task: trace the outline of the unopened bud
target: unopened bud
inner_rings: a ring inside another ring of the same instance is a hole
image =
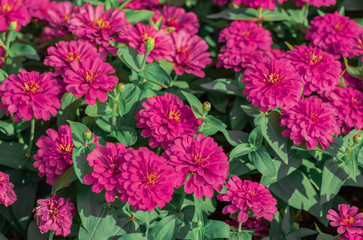
[[[199,220],[196,222],[198,227],[201,227],[202,226],[202,222]]]
[[[88,129],[84,131],[83,133],[83,137],[86,141],[87,140],[91,139],[92,135],[92,132]]]
[[[13,32],[16,31],[17,27],[17,22],[15,21],[11,21],[8,28],[10,32],[11,31]]]
[[[122,93],[125,89],[125,84],[123,83],[118,83],[116,90],[117,88],[117,92]]]
[[[130,222],[135,222],[136,221],[136,217],[134,216],[130,216],[129,219]]]
[[[354,134],[353,141],[356,143],[360,143],[362,140],[362,136],[360,134],[356,134],[355,136]]]
[[[146,42],[145,47],[146,51],[150,52],[150,51],[154,49],[155,45],[155,39],[151,37],[148,37]]]
[[[203,111],[205,112],[209,112],[211,109],[211,103],[207,101],[208,102],[204,102],[202,108],[203,106]]]

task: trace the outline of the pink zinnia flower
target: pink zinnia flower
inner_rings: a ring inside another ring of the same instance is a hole
[[[361,33],[354,39],[353,48],[352,50],[351,48],[351,55],[356,56],[358,56],[363,55],[363,29],[361,26],[360,30],[361,28]]]
[[[352,57],[355,55],[350,52],[354,47],[355,39],[361,33],[361,29],[355,21],[348,19],[350,17],[342,16],[337,12],[329,14],[325,14],[324,16],[318,16],[314,18],[311,22],[311,26],[308,30],[306,36],[306,40],[310,40],[312,46],[317,47],[324,50],[329,53],[337,57],[343,56],[344,57]]]
[[[344,80],[347,87],[359,90],[363,90],[363,80],[355,77],[349,74],[348,71],[345,71],[345,73],[343,75]]]
[[[160,7],[159,0],[131,0],[131,1],[127,3],[124,7],[129,9],[144,10],[142,9],[148,10],[152,10]],[[120,3],[124,0],[119,0],[119,4]]]
[[[48,42],[56,38],[67,38],[69,37],[67,33],[64,32],[61,28],[57,28],[50,26],[45,26],[43,29],[43,31],[38,39],[38,42],[41,44],[43,44]]]
[[[65,33],[68,33],[68,30],[67,21],[72,18],[72,13],[73,15],[74,9],[72,3],[68,1],[62,2],[58,2],[52,1],[49,6],[47,12],[47,19],[52,27],[57,28],[61,30]]]
[[[346,232],[343,236],[338,239],[341,240],[362,240],[363,238],[363,232],[362,234],[354,233],[356,234],[351,234],[348,232]]]
[[[260,106],[261,111],[266,112],[270,109],[271,111],[277,107],[288,107],[292,106],[300,99],[302,91],[302,84],[293,66],[289,64],[286,60],[280,59],[282,60],[274,60],[270,62],[258,62],[245,71],[241,81],[247,84],[242,94],[247,94],[247,100],[252,102],[252,104],[256,107]]]
[[[296,0],[296,4],[298,7],[302,7],[304,4],[309,3],[309,5],[318,7],[327,6],[335,5],[336,4],[336,0]]]
[[[165,158],[161,157],[144,147],[139,148],[141,149],[128,152],[125,156],[126,161],[121,166],[121,173],[118,179],[120,186],[118,189],[118,196],[122,202],[128,202],[135,210],[152,211],[157,205],[161,210],[165,205],[166,203],[171,201],[175,186],[174,181],[175,175],[174,168],[168,164],[168,162]]]
[[[50,3],[50,0],[24,0],[23,3],[25,5],[29,12],[31,16],[31,17],[36,18],[36,19],[41,21],[42,22],[47,22],[47,11],[49,7]],[[20,0],[21,3],[22,0]]]
[[[115,71],[109,63],[104,62],[99,58],[97,58],[93,60],[88,59],[80,62],[74,61],[70,63],[70,69],[67,69],[64,74],[64,81],[66,84],[66,91],[74,93],[76,97],[81,97],[85,95],[85,100],[88,105],[94,105],[97,99],[102,102],[108,101],[108,96],[106,91],[112,91],[119,79],[115,76],[109,76],[109,74],[113,74]]]
[[[118,187],[118,179],[121,178],[121,166],[125,161],[125,154],[131,150],[126,148],[124,144],[119,143],[115,144],[107,142],[105,147],[101,145],[99,148],[92,151],[87,155],[87,159],[89,166],[93,168],[92,172],[84,176],[83,180],[86,185],[92,185],[92,191],[96,193],[100,193],[105,188],[105,198],[107,202],[112,202],[115,200],[117,185]]]
[[[264,9],[268,9],[271,11],[275,9],[276,8],[276,4],[275,0],[233,0],[233,2],[235,5],[239,5],[244,4],[242,5],[250,7],[254,9],[258,9],[260,7]],[[287,1],[288,0],[276,0],[280,3]]]
[[[187,13],[184,8],[179,8],[174,6],[170,6],[164,5],[162,9],[162,11],[157,10],[154,15],[152,19],[155,23],[161,18],[159,17],[163,17],[162,22],[162,27],[163,29],[168,28],[167,32],[176,30],[174,31],[184,30],[190,34],[191,35],[193,35],[197,33],[199,29],[199,22],[197,16],[194,12],[189,12]]]
[[[0,66],[1,68],[4,64],[4,59],[6,55],[6,51],[4,46],[0,45]]]
[[[95,46],[87,41],[85,40],[75,40],[71,41],[61,41],[52,46],[47,49],[48,56],[45,57],[44,64],[53,67],[57,70],[61,72],[58,73],[64,73],[65,70],[70,68],[70,64],[74,61],[80,62],[81,60],[94,59],[99,58],[100,56]]]
[[[17,199],[17,197],[13,189],[14,185],[10,182],[9,175],[1,171],[0,172],[0,204],[4,204],[7,207],[13,204]]]
[[[29,14],[22,1],[16,0],[0,0],[0,32],[6,32],[8,29],[10,23],[12,22],[16,22],[17,26],[16,31],[19,31],[21,28],[21,26],[26,26],[30,21],[31,17]]]
[[[41,233],[45,233],[49,231],[55,231],[55,235],[61,235],[65,237],[71,233],[70,228],[71,228],[73,216],[76,216],[76,211],[75,204],[69,201],[71,199],[67,199],[53,195],[53,196],[45,199],[41,199],[37,201],[37,205],[32,212],[35,212],[34,217],[36,221]]]
[[[343,127],[343,133],[347,135],[353,127],[358,131],[363,129],[363,93],[355,89],[351,88],[345,88],[337,87],[335,91],[329,96],[332,105],[337,109],[338,113],[338,119]]]
[[[282,131],[283,137],[289,137],[293,140],[295,145],[300,145],[305,140],[306,147],[309,149],[314,149],[320,145],[324,151],[330,144],[334,142],[334,138],[333,134],[340,135],[340,129],[336,119],[337,113],[334,107],[329,103],[323,103],[323,101],[315,96],[308,98],[303,98],[292,107],[282,110],[280,125],[288,128]]]
[[[260,218],[248,218],[246,222],[242,224],[242,229],[246,229],[255,230],[254,234],[252,235],[255,237],[263,238],[268,236],[269,234],[269,229],[266,223]],[[232,227],[231,231],[233,232],[237,232],[239,223],[236,219],[228,219],[224,221],[226,223]]]
[[[248,217],[248,209],[250,208],[256,216],[260,218],[263,217],[269,221],[273,221],[273,214],[277,212],[276,206],[277,202],[273,197],[270,192],[263,184],[246,180],[242,181],[238,176],[233,176],[225,185],[227,189],[226,193],[217,195],[217,199],[221,201],[231,202],[231,204],[223,208],[222,211],[223,215],[228,213],[233,214],[240,210],[240,212],[238,215],[238,221],[243,223],[247,221]]]
[[[271,49],[271,44],[273,43],[270,32],[262,27],[258,26],[256,23],[248,21],[237,20],[232,22],[229,26],[221,31],[218,41],[221,42],[226,42],[226,46],[229,48],[247,48],[250,50],[260,49],[263,50],[267,50]]]
[[[147,62],[151,63],[155,60],[160,60],[164,58],[171,62],[171,55],[173,51],[173,43],[171,37],[163,30],[157,30],[152,26],[148,25],[144,25],[141,23],[136,23],[136,27],[130,25],[126,25],[121,31],[117,41],[121,43],[128,43],[129,47],[137,50],[139,54],[144,55],[146,52],[146,42],[148,41],[153,43],[154,47],[149,53],[147,58]]]
[[[194,193],[197,198],[207,197],[208,198],[212,198],[214,193],[213,189],[221,191],[223,183],[226,181],[229,171],[229,167],[228,158],[221,147],[210,137],[206,137],[205,135],[199,134],[195,140],[192,136],[186,136],[176,139],[173,144],[163,154],[169,161],[169,163],[175,167],[176,175],[176,187],[183,185],[188,175],[190,176],[184,186],[184,190],[188,194]]]
[[[287,53],[286,58],[295,68],[303,83],[304,87],[304,95],[310,95],[311,93],[316,91],[320,94],[329,93],[334,90],[337,84],[340,83],[341,73],[342,72],[341,65],[339,61],[335,60],[334,56],[323,51],[317,48],[304,46],[298,46],[297,48],[292,50]]]
[[[328,212],[327,219],[331,221],[330,224],[333,227],[338,227],[336,231],[340,234],[347,232],[350,234],[363,234],[363,213],[361,213],[357,214],[358,210],[358,208],[354,206],[350,207],[350,205],[346,204],[341,204],[338,206],[339,212],[338,214],[334,209],[330,209]]]
[[[173,55],[173,61],[175,64],[173,69],[175,70],[176,74],[181,75],[185,72],[191,74],[193,74],[199,77],[204,77],[205,75],[202,69],[206,67],[208,64],[212,63],[212,59],[210,58],[210,54],[207,50],[209,45],[200,37],[196,35],[193,36],[183,30],[176,32],[172,32],[171,34],[175,48],[175,51]]]
[[[150,136],[149,147],[156,148],[161,144],[162,148],[166,148],[177,138],[183,136],[195,136],[201,123],[201,120],[196,118],[189,106],[183,104],[183,102],[176,96],[166,92],[164,96],[149,97],[147,101],[142,103],[143,109],[139,110],[135,117],[138,122],[136,126],[144,129],[140,135],[146,138]]]
[[[23,118],[27,121],[32,119],[33,115],[37,119],[49,120],[51,115],[55,116],[57,113],[57,109],[61,108],[60,99],[58,96],[61,92],[61,87],[57,80],[52,73],[44,73],[40,75],[38,72],[28,72],[22,68],[17,76],[12,74],[8,78],[4,80],[2,85],[0,85],[0,93],[1,101],[0,108],[7,109],[6,114],[14,113],[14,120],[18,122]]]

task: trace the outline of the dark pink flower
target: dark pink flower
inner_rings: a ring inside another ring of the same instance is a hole
[[[67,69],[64,74],[64,81],[66,84],[66,91],[74,93],[76,97],[81,97],[85,95],[85,100],[88,105],[94,105],[97,99],[102,102],[108,101],[108,96],[106,91],[112,91],[119,79],[115,76],[109,76],[109,74],[113,74],[115,71],[109,63],[104,62],[99,58],[95,58],[97,59],[90,59],[84,60],[80,62],[74,61],[70,63],[70,69]]]
[[[199,29],[199,22],[197,16],[194,12],[189,12],[187,13],[184,8],[179,8],[174,6],[170,6],[164,5],[161,11],[157,10],[154,15],[152,19],[155,24],[160,18],[161,17],[163,17],[162,22],[162,28],[166,30],[166,32],[176,31],[183,30],[191,35],[193,35],[197,33]]]
[[[304,4],[309,3],[309,5],[318,7],[327,6],[335,5],[336,4],[336,0],[296,0],[296,4],[298,7],[302,7]]]
[[[35,18],[39,21],[43,22],[47,22],[47,11],[49,7],[50,4],[50,0],[24,0],[23,3],[25,5],[29,12],[31,16],[31,17]]]
[[[49,120],[51,115],[55,116],[57,113],[57,109],[61,108],[60,99],[58,96],[61,92],[61,87],[57,80],[52,73],[44,73],[40,75],[38,72],[27,72],[23,68],[17,76],[12,74],[6,79],[3,82],[0,86],[0,93],[1,101],[0,108],[7,109],[6,114],[14,113],[14,120],[18,122],[23,118],[27,121],[32,119],[33,115],[37,119]]]
[[[42,44],[46,43],[56,38],[67,38],[69,37],[67,33],[64,32],[61,28],[57,28],[49,26],[45,26],[43,29],[43,31],[38,39],[38,41],[41,45]]]
[[[337,87],[335,91],[329,96],[332,105],[337,109],[338,113],[338,119],[343,127],[342,131],[345,134],[349,133],[353,126],[357,130],[363,130],[363,93],[355,89],[351,88],[345,88]]]
[[[318,16],[314,18],[311,22],[311,26],[308,30],[306,36],[306,40],[310,40],[312,46],[317,47],[324,50],[329,53],[339,58],[340,56],[347,57],[353,57],[352,50],[354,46],[355,41],[353,40],[361,33],[361,29],[355,21],[348,19],[350,17],[342,16],[337,12],[329,14],[325,14],[324,16]]]
[[[268,9],[271,11],[275,9],[276,8],[276,4],[275,0],[233,0],[233,2],[235,5],[239,5],[244,4],[242,5],[250,7],[254,9],[258,9],[260,7],[264,9]],[[287,1],[288,0],[276,0],[280,3]]]
[[[1,171],[0,172],[0,204],[4,204],[7,207],[13,204],[17,199],[17,197],[13,189],[14,185],[10,182],[9,175]]]
[[[150,52],[147,58],[147,62],[151,63],[155,60],[160,60],[164,58],[171,62],[171,57],[173,50],[173,43],[171,37],[163,30],[156,30],[153,26],[149,25],[144,25],[141,23],[136,23],[136,27],[130,25],[126,25],[121,31],[117,41],[121,43],[128,43],[129,47],[137,50],[139,54],[144,55],[146,52],[146,43],[147,41],[155,46]]]
[[[304,86],[304,95],[310,95],[311,93],[316,91],[320,94],[328,94],[335,89],[336,85],[340,83],[341,73],[342,72],[341,65],[339,61],[335,60],[334,56],[323,51],[317,48],[304,46],[296,46],[298,47],[288,52],[287,53],[286,58],[295,68]]]
[[[363,233],[361,234],[356,233],[354,234],[350,234],[349,232],[345,232],[345,233],[341,238],[340,236],[339,240],[362,240],[363,238]]]
[[[347,232],[350,234],[363,234],[363,213],[361,213],[357,214],[358,210],[358,208],[354,206],[350,207],[350,205],[346,204],[341,204],[338,206],[339,212],[338,214],[334,209],[330,209],[328,212],[327,219],[331,221],[330,224],[333,227],[338,227],[336,231],[340,234]]]
[[[125,156],[126,161],[121,166],[121,173],[118,179],[120,186],[118,189],[118,196],[122,202],[128,202],[135,210],[152,211],[157,205],[161,210],[165,205],[165,203],[172,201],[172,195],[174,191],[175,183],[174,185],[175,173],[173,167],[169,165],[167,160],[144,147],[139,148],[141,149],[128,152]]]
[[[41,233],[45,233],[49,231],[55,231],[55,235],[61,235],[65,237],[71,233],[70,227],[71,228],[73,216],[76,216],[76,211],[75,204],[69,201],[71,199],[67,199],[53,195],[53,196],[45,199],[41,199],[37,201],[37,205],[32,212],[35,212],[34,217],[36,221]]]
[[[186,136],[176,139],[172,145],[162,154],[168,159],[170,164],[175,167],[176,175],[176,187],[183,185],[189,174],[189,177],[184,186],[184,190],[188,194],[194,193],[197,198],[207,197],[208,198],[212,198],[214,193],[213,189],[221,191],[223,183],[226,181],[229,171],[229,167],[228,158],[221,147],[210,137],[206,137],[205,135],[199,134],[194,140],[192,136]]]
[[[119,143],[115,144],[107,142],[106,147],[102,146],[92,151],[87,155],[87,159],[89,166],[93,168],[92,172],[84,176],[83,180],[86,185],[92,185],[92,191],[96,193],[100,193],[105,188],[105,198],[107,202],[112,202],[115,200],[117,185],[118,187],[118,180],[121,176],[121,166],[125,161],[125,154],[133,149],[126,149],[125,145]]]
[[[217,199],[221,201],[231,202],[231,204],[223,208],[222,211],[223,215],[228,213],[233,214],[240,210],[240,212],[238,215],[238,221],[244,223],[248,220],[248,209],[250,208],[257,217],[259,218],[263,217],[269,221],[273,221],[273,214],[277,212],[276,206],[277,202],[273,197],[270,192],[263,184],[246,180],[242,181],[238,176],[234,176],[227,181],[229,182],[224,185],[228,188],[227,189],[226,193],[217,195]]]
[[[303,98],[292,107],[282,110],[280,125],[288,128],[282,131],[283,137],[289,137],[293,140],[295,145],[299,145],[304,141],[308,149],[313,149],[320,145],[324,151],[330,144],[334,142],[334,138],[333,134],[340,135],[340,129],[336,119],[337,113],[336,109],[329,103],[325,103],[315,95],[309,98]]]
[[[17,23],[16,31],[19,31],[21,28],[21,26],[26,26],[30,21],[31,17],[22,1],[16,0],[0,0],[0,32],[4,32],[8,30],[9,25],[12,21]]]
[[[302,84],[293,66],[289,64],[286,60],[280,59],[282,60],[274,60],[270,62],[257,62],[248,69],[245,72],[242,78],[242,82],[247,84],[242,94],[247,94],[247,100],[252,102],[252,104],[256,107],[260,106],[261,111],[266,112],[270,109],[271,111],[277,107],[288,107],[292,106],[300,99],[302,91]]]
[[[351,48],[351,54],[355,56],[359,56],[363,55],[363,28],[361,28],[361,33],[354,39],[353,48],[352,50]]]
[[[46,130],[47,136],[41,136],[36,144],[39,149],[34,156],[34,167],[38,169],[38,176],[42,177],[46,174],[46,182],[51,185],[52,185],[59,176],[72,165],[73,165],[72,156],[74,145],[73,145],[71,128],[67,125],[61,125],[58,129],[58,131],[51,129]]]
[[[144,109],[139,110],[135,117],[138,122],[136,126],[144,129],[140,135],[146,138],[150,136],[149,147],[155,148],[161,145],[164,149],[168,147],[169,144],[173,143],[175,139],[184,136],[195,136],[201,123],[201,120],[196,118],[189,106],[183,104],[183,102],[176,96],[166,92],[164,96],[149,97],[142,105]]]
[[[175,70],[176,74],[181,75],[185,72],[191,74],[193,74],[199,77],[204,77],[205,75],[202,69],[206,67],[208,64],[212,63],[212,59],[210,58],[210,54],[207,50],[209,45],[200,37],[196,35],[193,36],[183,30],[181,30],[177,32],[172,32],[171,34],[175,48],[175,51],[173,55],[173,61],[175,64],[173,69]]]
[[[74,61],[80,62],[81,60],[94,59],[99,58],[100,56],[95,46],[87,41],[85,40],[75,40],[71,41],[61,41],[52,46],[47,49],[47,55],[43,63],[46,65],[51,66],[60,71],[59,73],[64,73],[64,71],[70,68],[70,64]]]
[[[160,7],[159,0],[132,0],[126,4],[125,7],[126,8],[130,9],[143,10],[143,9],[148,10],[152,10]],[[119,4],[120,3],[126,0],[119,0]]]
[[[0,45],[0,66],[1,68],[4,64],[5,59],[4,59],[6,55],[6,51],[4,46]]]
[[[216,4],[222,6],[227,4],[228,2],[228,0],[213,0],[213,4]]]
[[[263,238],[268,236],[269,234],[269,229],[266,223],[260,218],[248,218],[246,222],[244,224],[243,222],[242,229],[256,230],[255,231],[253,235],[255,237]],[[238,220],[234,219],[230,219],[223,221],[232,227],[231,231],[236,232],[238,231],[238,226],[239,224]]]
[[[347,87],[359,90],[363,90],[363,80],[355,77],[349,74],[348,71],[345,71],[343,75],[344,80]]]
[[[72,14],[74,13],[74,9],[72,3],[68,1],[62,2],[60,2],[52,1],[49,6],[47,12],[47,19],[52,27],[62,30],[64,33],[68,33],[68,30],[67,21],[72,18]]]

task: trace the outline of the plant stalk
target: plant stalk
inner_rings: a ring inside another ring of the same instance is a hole
[[[31,152],[34,139],[35,129],[35,120],[34,116],[31,120],[31,124],[30,135],[29,143],[27,152],[26,156],[28,160],[29,159],[31,158]]]

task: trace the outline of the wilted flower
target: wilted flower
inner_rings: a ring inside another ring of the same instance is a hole
[[[37,201],[37,205],[32,212],[35,212],[34,217],[41,232],[41,233],[45,233],[49,231],[55,231],[55,235],[61,235],[65,237],[71,233],[70,228],[71,228],[73,216],[75,216],[76,212],[75,204],[71,202],[67,199],[53,195],[53,196],[45,199],[41,199]]]
[[[221,201],[231,202],[231,204],[223,208],[222,211],[223,215],[228,213],[233,214],[240,210],[240,212],[238,215],[238,221],[243,223],[247,221],[248,217],[248,209],[250,208],[256,216],[260,218],[263,217],[271,222],[273,219],[273,214],[277,212],[276,206],[277,202],[273,197],[270,192],[263,184],[246,180],[242,181],[238,176],[234,176],[227,181],[229,182],[224,185],[228,188],[227,189],[226,193],[217,195],[217,199]]]
[[[121,166],[121,173],[118,179],[120,186],[118,189],[118,195],[121,201],[130,203],[131,207],[137,210],[150,211],[154,210],[155,207],[163,208],[167,202],[171,201],[175,186],[174,182],[175,176],[174,168],[168,164],[168,162],[165,158],[161,157],[144,147],[139,148],[141,149],[128,152],[125,156],[126,161]]]
[[[9,175],[1,171],[0,172],[0,204],[4,204],[7,207],[13,204],[17,199],[17,197],[13,189],[14,185],[10,182]]]
[[[338,227],[336,231],[340,234],[344,234],[346,232],[353,235],[356,234],[363,234],[363,213],[358,213],[357,215],[358,209],[358,208],[354,206],[351,207],[350,205],[346,204],[341,204],[338,206],[339,212],[338,214],[334,209],[330,209],[328,212],[327,219],[331,221],[330,224],[333,227]]]
[[[14,0],[0,0],[0,32],[5,32],[8,30],[10,22],[14,22],[17,24],[15,30],[18,31],[21,29],[21,26],[26,26],[30,21],[31,16],[29,14],[22,1]]]
[[[56,115],[58,110],[61,106],[59,97],[58,96],[61,92],[61,87],[57,80],[52,73],[44,73],[40,75],[38,72],[27,72],[26,70],[22,69],[18,75],[11,74],[0,86],[0,93],[1,101],[0,108],[7,109],[6,114],[14,113],[14,120],[18,122],[23,118],[28,121],[34,116],[37,119],[42,119],[46,121],[50,119],[50,115]]]
[[[194,193],[197,198],[205,197],[209,198],[213,197],[214,190],[221,191],[223,183],[226,181],[229,171],[229,167],[228,158],[221,147],[210,137],[206,137],[205,135],[199,134],[195,140],[192,136],[186,136],[176,139],[172,145],[163,154],[169,161],[169,163],[175,167],[176,175],[176,187],[180,187],[185,181],[184,189],[187,194]],[[187,181],[186,180],[189,174],[189,177]]]

